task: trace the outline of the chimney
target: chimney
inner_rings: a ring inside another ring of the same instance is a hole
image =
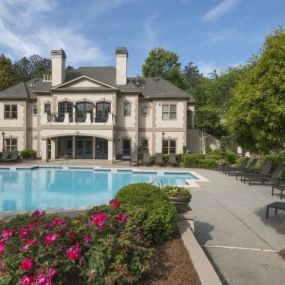
[[[116,84],[119,85],[126,85],[127,83],[127,67],[128,51],[126,47],[118,47],[116,50]]]
[[[61,50],[53,50],[51,51],[52,65],[52,87],[60,84],[64,82],[65,78],[65,63],[66,55],[63,49],[59,49]]]

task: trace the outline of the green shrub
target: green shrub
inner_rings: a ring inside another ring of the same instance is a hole
[[[225,156],[226,160],[231,164],[234,164],[236,162],[236,158],[237,156],[235,152],[228,151]]]
[[[25,150],[21,151],[21,154],[22,158],[36,158],[37,156],[37,152],[35,150],[31,149],[23,149]]]
[[[137,224],[141,226],[146,238],[153,242],[158,242],[170,239],[176,230],[177,220],[175,207],[169,202],[166,194],[160,189],[155,186],[143,183],[139,183],[137,184],[131,184],[122,188],[116,195],[116,199],[122,202],[123,207],[131,216],[135,222]]]

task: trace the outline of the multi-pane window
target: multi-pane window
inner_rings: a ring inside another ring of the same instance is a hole
[[[108,115],[111,111],[111,104],[107,102],[100,102],[96,104],[96,122],[107,122],[108,118]]]
[[[44,106],[44,113],[46,113],[50,114],[51,112],[51,104],[49,103],[45,103]]]
[[[176,120],[176,105],[174,104],[163,104],[162,107],[162,120]]]
[[[176,153],[176,140],[169,139],[167,140],[163,140],[163,148],[162,150],[163,154],[169,155],[171,153]]]
[[[60,102],[58,105],[58,120],[59,122],[63,122],[64,121],[65,113],[69,113],[69,121],[72,122],[73,118],[73,103],[69,102]]]
[[[124,116],[126,117],[127,116],[131,116],[131,103],[129,101],[125,101],[124,104]]]
[[[17,119],[17,105],[15,104],[11,105],[5,105],[4,108],[4,119]]]
[[[17,139],[15,138],[6,138],[5,141],[5,149],[9,151],[16,151],[17,149]]]
[[[143,151],[148,151],[148,146],[149,148],[148,143],[148,139],[144,138],[141,140],[141,147]]]

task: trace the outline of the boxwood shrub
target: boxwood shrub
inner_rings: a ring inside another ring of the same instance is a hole
[[[139,183],[135,184],[131,184],[122,188],[117,194],[116,197],[122,204],[122,205],[135,221],[135,223],[141,226],[145,236],[150,241],[155,243],[170,239],[176,230],[177,224],[177,217],[175,207],[169,202],[165,193],[157,187],[146,183]]]
[[[37,152],[35,150],[31,149],[23,149],[25,150],[21,151],[21,157],[24,158],[36,158],[37,156]]]

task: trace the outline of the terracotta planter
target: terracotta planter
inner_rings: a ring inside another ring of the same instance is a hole
[[[183,213],[189,210],[189,204],[191,200],[191,196],[189,197],[169,197],[170,202],[175,206],[178,213]]]

